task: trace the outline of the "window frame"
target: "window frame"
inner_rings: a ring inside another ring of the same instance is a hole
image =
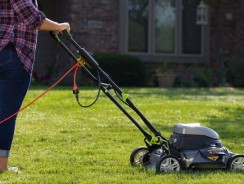
[[[176,0],[176,20],[175,47],[175,53],[157,53],[155,50],[155,37],[151,35],[155,35],[155,31],[154,27],[155,27],[154,15],[153,11],[154,11],[155,0],[149,0],[149,21],[148,52],[142,53],[144,52],[129,52],[128,49],[128,4],[129,0],[119,0],[119,52],[123,54],[133,55],[138,57],[142,59],[143,61],[148,62],[162,62],[164,61],[178,63],[189,63],[204,64],[209,63],[209,43],[210,43],[209,39],[210,35],[209,30],[209,24],[200,27],[202,32],[201,37],[201,54],[186,54],[182,53],[182,14],[182,0]]]

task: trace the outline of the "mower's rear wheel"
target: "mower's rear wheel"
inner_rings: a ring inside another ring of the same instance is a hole
[[[181,168],[181,166],[179,160],[174,156],[170,155],[166,155],[165,157],[164,155],[156,165],[156,173],[161,174],[159,173],[170,172],[179,172]]]
[[[244,155],[237,155],[233,157],[229,160],[227,167],[227,169],[232,170],[243,170],[244,172]]]
[[[139,147],[137,148],[131,153],[130,158],[130,162],[132,166],[142,166],[147,163],[148,159],[149,161],[149,156],[148,154],[149,152],[147,147]]]

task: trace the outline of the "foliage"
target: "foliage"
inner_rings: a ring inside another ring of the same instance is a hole
[[[175,73],[176,68],[176,64],[168,62],[163,62],[159,64],[155,64],[155,66],[154,66],[157,73]]]
[[[92,56],[98,63],[101,69],[105,71],[113,80],[121,86],[145,86],[145,70],[144,65],[141,60],[135,57],[131,56],[123,55],[112,53],[97,53]],[[38,73],[34,72],[32,77],[32,81],[34,85],[49,85],[58,80],[66,71],[61,72],[61,66],[57,66],[53,62],[51,65],[46,67],[47,72],[41,75]],[[90,75],[83,67],[81,70],[78,70],[77,77],[77,81],[79,85],[84,86],[97,86],[97,84]],[[71,84],[73,81],[73,75],[69,75],[60,83],[63,85]],[[97,71],[92,68],[86,62],[86,66],[97,79],[98,77]],[[101,77],[101,71],[100,74]]]
[[[157,75],[158,74],[163,73],[167,73],[176,74],[177,78],[176,77],[176,82],[174,83],[174,87],[210,87],[219,86],[220,84],[221,78],[221,74],[218,68],[212,67],[208,67],[204,65],[184,65],[172,63],[164,62],[156,64],[148,64],[146,65],[148,78],[152,79],[148,83],[154,86],[158,86]]]
[[[57,74],[59,69],[56,63],[54,62],[52,63],[51,64],[46,66],[46,72],[43,74],[38,73],[34,71],[32,75],[32,81],[34,84],[41,85],[41,84],[44,85],[48,85],[53,82],[55,74]]]
[[[182,171],[178,173],[169,173],[155,176],[154,170],[147,170],[143,168],[134,168],[130,166],[129,158],[133,149],[144,144],[144,137],[136,128],[104,94],[93,107],[86,109],[80,109],[76,103],[70,88],[64,87],[59,87],[49,93],[25,111],[19,114],[10,160],[10,165],[19,167],[22,173],[18,174],[10,173],[0,173],[0,183],[48,183],[52,184],[69,183],[126,183],[130,184],[153,183],[161,183],[168,184],[181,182],[182,184],[195,183],[226,183],[231,182],[237,184],[243,183],[244,179],[243,172],[230,172],[219,170]],[[222,88],[188,89],[180,88],[169,89],[157,88],[124,88],[125,92],[130,94],[131,99],[152,123],[167,138],[171,135],[173,124],[180,122],[184,123],[199,122],[203,125],[216,130],[219,134],[224,145],[232,151],[238,153],[244,153],[244,129],[243,125],[244,113],[244,93],[244,89]],[[85,103],[90,101],[96,93],[96,89],[90,88],[80,89],[81,100]],[[26,97],[25,105],[45,89],[36,86],[31,88]]]
[[[221,5],[222,2],[223,4],[223,0],[204,0],[205,2],[214,7],[217,7]]]
[[[179,74],[178,77],[176,84],[177,87],[210,87],[219,86],[221,79],[221,75],[219,70],[217,69],[219,68],[214,68],[203,66],[192,66],[182,70]]]
[[[145,70],[143,62],[139,59],[135,57],[126,55],[106,53],[98,53],[94,54],[94,57],[99,64],[99,65],[118,85],[123,86],[145,86]]]
[[[177,78],[174,87],[213,87],[222,86],[223,77],[221,69],[215,65],[211,66],[201,65],[179,65],[171,63],[162,63],[160,64],[146,64],[147,72],[147,79],[148,79],[147,83],[151,86],[157,86],[157,82],[156,77],[158,73],[177,73]],[[230,57],[225,60],[225,68],[224,68],[226,76],[226,81],[225,85],[235,87],[244,87],[244,65],[242,61],[238,61],[235,57]]]
[[[146,70],[146,82],[147,86],[159,86],[158,77],[158,75],[163,74],[161,73],[174,74],[178,72],[176,72],[177,68],[177,64],[169,62],[147,62],[149,63],[144,63]]]
[[[228,57],[230,58],[227,58],[225,63],[226,67],[226,78],[227,82],[231,84],[231,86],[238,87],[244,87],[244,72],[243,74],[244,68],[244,63],[241,61],[237,61],[237,59],[233,57]]]
[[[205,0],[203,1],[214,7],[216,7],[220,6],[223,1],[224,0]],[[190,3],[193,1],[196,1],[194,0],[188,0],[189,4]]]

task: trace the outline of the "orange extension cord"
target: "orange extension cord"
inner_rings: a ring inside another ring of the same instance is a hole
[[[18,111],[1,121],[0,120],[0,125],[13,117],[16,116],[16,115],[24,110],[35,102],[47,93],[60,83],[71,71],[75,69],[74,78],[75,79],[74,82],[74,86],[75,84],[77,89],[76,81],[75,80],[76,80],[76,76],[78,68],[82,66],[81,65],[80,63],[77,63],[67,71],[59,80],[46,90],[42,93],[29,103],[23,107]]]

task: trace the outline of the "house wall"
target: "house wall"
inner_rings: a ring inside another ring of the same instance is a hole
[[[63,52],[62,53],[60,48],[57,44],[50,36],[48,32],[44,31],[39,31],[38,41],[37,48],[36,57],[33,74],[33,80],[36,80],[37,82],[48,83],[51,81],[56,79],[56,76],[60,76],[67,67],[65,62],[68,61],[68,57]],[[69,13],[67,17],[64,12],[69,12],[70,7],[66,5],[65,1],[53,0],[52,1],[46,0],[41,0],[39,6],[40,10],[44,12],[47,18],[51,19],[58,22],[63,22],[68,21],[70,20]],[[65,67],[62,66],[64,65]]]
[[[76,41],[89,52],[119,52],[119,33],[120,29],[119,20],[119,0],[68,0],[64,1],[54,0],[44,0],[40,1],[43,12],[50,18],[61,23],[65,21],[70,22],[72,29],[72,34]],[[229,57],[235,56],[239,60],[243,60],[244,56],[243,50],[244,46],[244,0],[238,0],[234,1],[228,0],[223,0],[222,12],[218,12],[218,8],[211,8],[210,33],[210,61],[212,65],[218,64],[219,60],[224,60]],[[44,76],[51,72],[52,77],[59,76],[73,63],[67,55],[50,37],[47,33],[40,32],[37,53],[36,62],[34,70],[38,75]],[[219,31],[217,25],[220,23],[220,19],[222,21]],[[218,19],[215,17],[222,17]]]
[[[69,22],[72,28],[71,33],[76,41],[89,52],[118,52],[118,37],[119,27],[118,23],[119,15],[118,11],[119,5],[119,0],[68,0],[64,1],[54,0],[51,1],[47,0],[40,1],[40,8],[48,18],[58,22]],[[43,78],[48,81],[56,78],[55,76],[59,76],[71,66],[73,62],[61,48],[51,38],[48,33],[40,31],[37,48],[36,60],[34,68],[34,78],[43,82]]]
[[[236,13],[235,12],[236,26],[236,36],[232,39],[235,40],[234,47],[235,45],[235,52],[232,54],[238,57],[241,62],[241,59],[244,63],[244,2],[243,0],[239,0],[239,6],[235,7]]]
[[[118,0],[81,0],[83,1],[77,0],[70,0],[71,4],[70,7],[71,17],[70,15],[71,20],[72,32],[81,45],[85,47],[89,52],[118,52],[118,9],[119,4]]]
[[[221,58],[224,61],[228,60],[228,58],[233,57],[240,61],[244,59],[244,31],[244,1],[240,0],[236,0],[235,2],[228,0],[224,0],[226,1],[222,1],[222,5],[218,5],[217,7],[211,7],[211,20],[210,18],[211,25],[211,32],[210,36],[211,44],[210,42],[211,56],[211,63],[214,64],[218,63]],[[219,55],[222,54],[222,57]],[[220,26],[218,29],[218,25]]]

